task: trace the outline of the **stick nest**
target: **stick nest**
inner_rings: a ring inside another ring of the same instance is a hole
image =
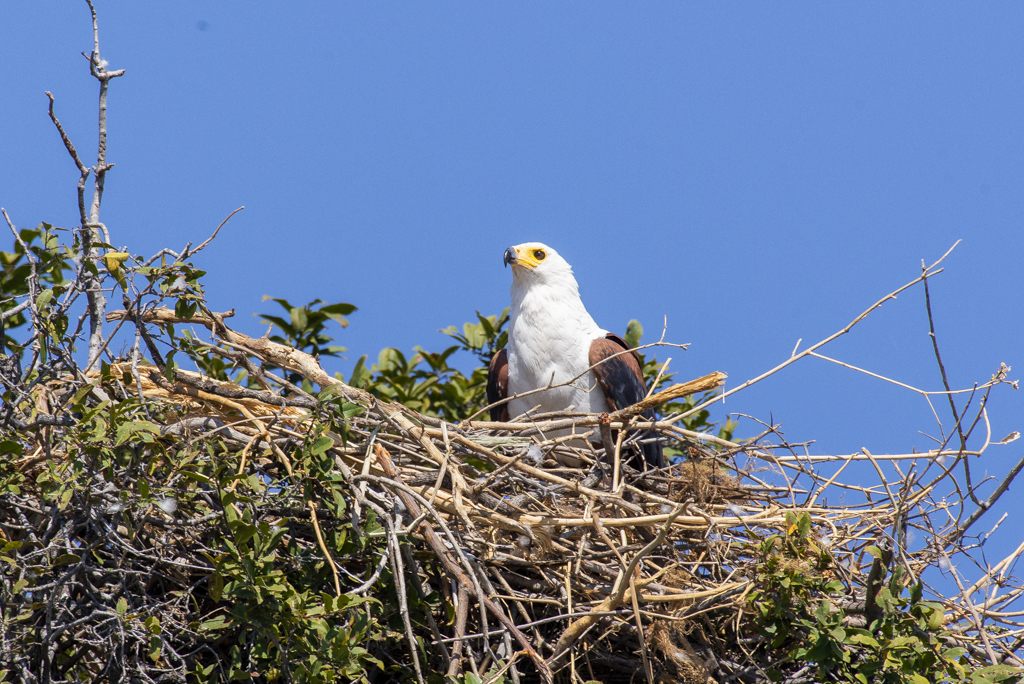
[[[281,549],[263,560],[271,564],[299,559],[319,569],[320,592],[331,601],[378,599],[394,608],[385,616],[406,653],[376,653],[382,667],[425,681],[442,673],[519,681],[756,681],[767,677],[773,639],[761,631],[773,578],[801,577],[811,594],[825,595],[849,628],[862,628],[881,615],[880,591],[898,567],[902,577],[917,578],[938,560],[959,553],[965,527],[934,494],[951,470],[925,480],[895,457],[849,454],[831,471],[779,441],[771,425],[757,439],[736,442],[683,429],[678,416],[648,423],[638,412],[672,398],[719,387],[725,377],[718,372],[671,388],[639,406],[604,416],[538,416],[520,423],[447,422],[377,398],[327,375],[313,357],[295,349],[233,331],[215,313],[180,319],[164,308],[140,315],[114,311],[109,318],[145,327],[188,323],[208,328],[223,349],[244,360],[255,382],[240,385],[193,372],[126,361],[77,377],[55,379],[33,390],[37,418],[20,424],[22,488],[6,493],[0,527],[7,542],[22,545],[19,569],[7,576],[36,609],[26,613],[38,622],[43,601],[66,633],[40,630],[51,642],[5,644],[6,661],[34,668],[54,646],[75,638],[78,657],[95,677],[125,672],[156,682],[214,664],[202,654],[207,633],[237,623],[239,608],[223,599],[232,586],[227,550],[215,547],[214,527],[227,524],[237,545],[276,535]],[[940,622],[960,626],[947,636],[971,661],[1015,651],[1013,627],[985,628],[967,590],[940,608]],[[131,409],[137,419],[96,441],[136,450],[141,459],[108,461],[75,431],[86,422],[81,414],[48,419],[72,397],[102,414]],[[638,472],[629,456],[637,428],[656,431],[678,454],[671,466]],[[92,480],[62,499],[40,493],[56,474],[70,472],[74,460],[91,462]],[[234,475],[216,484],[166,455],[177,450]],[[878,485],[855,485],[839,477],[852,462],[877,472]],[[274,375],[275,368],[323,389],[317,396]],[[815,671],[792,666],[770,675],[805,682]],[[930,543],[911,549],[905,537],[912,530],[927,532]],[[139,478],[166,479],[139,492]],[[545,438],[570,427],[577,436]]]

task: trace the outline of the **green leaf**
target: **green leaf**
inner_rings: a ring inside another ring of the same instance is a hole
[[[963,658],[967,654],[967,650],[962,647],[953,647],[942,652],[942,657],[946,660],[952,662],[956,662]]]
[[[228,615],[223,614],[219,614],[199,624],[198,631],[203,632],[213,632],[222,630],[231,625],[232,623]]]
[[[890,640],[887,645],[891,649],[897,649],[904,646],[916,647],[921,644],[921,640],[914,636],[907,636],[903,635],[901,636],[897,636]]]
[[[180,318],[186,319],[190,318],[194,315],[197,308],[197,302],[180,298],[175,305],[175,315]]]
[[[335,303],[331,304],[325,305],[319,309],[322,312],[328,314],[333,314],[348,315],[356,311],[358,309],[355,305],[348,303]]]
[[[143,420],[131,421],[118,425],[116,432],[115,446],[119,446],[123,444],[134,437],[145,443],[151,443],[155,435],[160,435],[160,427],[151,422]]]
[[[320,436],[314,441],[310,447],[310,453],[315,456],[320,456],[326,453],[331,448],[334,446],[334,440],[328,436]]]
[[[381,350],[378,355],[378,365],[381,371],[390,371],[400,368],[404,368],[407,364],[404,355],[398,350],[394,348],[388,347]]]
[[[235,537],[235,543],[240,547],[247,543],[251,539],[255,536],[258,530],[256,526],[239,519],[230,522],[229,524]]]
[[[362,415],[364,411],[364,407],[358,404],[351,402],[343,402],[342,407],[342,416],[347,419],[357,416]]]
[[[35,305],[37,309],[45,309],[53,298],[54,292],[52,288],[47,288],[37,294]]]
[[[309,324],[307,310],[303,307],[295,307],[289,312],[292,324],[296,330],[305,330]]]
[[[481,315],[479,311],[475,313],[481,326],[487,338],[493,337],[495,330],[492,318]]]
[[[350,374],[350,384],[357,387],[363,387],[369,377],[369,373],[365,366],[366,360],[365,354],[358,359]]]
[[[865,633],[854,633],[849,635],[847,641],[853,644],[868,646],[877,649],[881,648],[879,642],[873,637]]]
[[[152,635],[149,640],[149,647],[146,655],[155,663],[159,661],[162,649],[162,641],[160,637],[156,635]]]
[[[642,338],[644,330],[642,325],[638,320],[634,319],[627,324],[624,339],[628,347],[633,348],[640,346],[640,342]]]
[[[4,456],[8,455],[13,456],[20,456],[23,452],[23,446],[18,442],[10,440],[2,440],[0,443],[0,456]]]
[[[474,349],[480,348],[483,344],[484,340],[483,332],[480,325],[476,325],[468,322],[463,325],[463,333],[469,346]]]
[[[980,683],[995,682],[1001,682],[1013,680],[1017,681],[1024,673],[1024,669],[1019,668],[1003,664],[998,664],[982,668],[973,672],[971,676],[971,681]]]
[[[276,326],[287,333],[292,331],[292,326],[281,317],[264,314],[260,314],[260,318],[267,322]]]
[[[940,608],[936,609],[933,609],[927,613],[927,625],[930,630],[939,630],[945,622],[945,616],[944,611]]]
[[[221,600],[224,587],[224,579],[220,574],[215,572],[209,576],[208,583],[210,595],[216,602]]]
[[[124,597],[120,597],[116,603],[116,611],[118,615],[123,617],[126,613],[128,608],[128,604],[126,599]]]

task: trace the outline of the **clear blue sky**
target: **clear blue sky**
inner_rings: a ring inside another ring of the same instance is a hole
[[[233,207],[248,206],[201,259],[214,307],[238,309],[242,327],[255,332],[261,295],[354,302],[360,309],[340,337],[354,358],[386,346],[443,345],[440,328],[507,305],[509,275],[500,262],[505,246],[531,239],[550,243],[574,264],[585,300],[600,324],[617,331],[635,316],[655,335],[667,315],[670,341],[693,343],[689,352],[672,354],[681,379],[723,369],[733,386],[786,358],[798,338],[812,342],[840,327],[875,298],[918,274],[921,258],[933,260],[959,238],[964,240],[932,287],[938,330],[951,380],[960,387],[989,377],[1001,360],[1024,369],[1021,269],[1024,245],[1024,7],[1018,3],[579,3],[259,3],[236,1],[153,3],[98,0],[105,58],[128,73],[110,88],[110,173],[104,215],[115,242],[141,253],[204,238]],[[81,149],[94,148],[95,85],[80,54],[92,44],[84,2],[5,0],[0,25],[2,103],[0,201],[22,225],[75,223],[74,170],[47,118],[44,89],[55,92],[58,112]],[[727,408],[780,422],[792,441],[817,440],[813,452],[925,448],[935,427],[925,402],[905,391],[811,360],[733,399]],[[926,389],[940,389],[919,290],[891,303],[827,353]],[[991,413],[996,438],[1024,426],[1021,394],[997,391]],[[1003,472],[1024,446],[994,447],[978,471]]]

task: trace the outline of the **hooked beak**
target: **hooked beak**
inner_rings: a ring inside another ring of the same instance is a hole
[[[504,252],[503,258],[503,262],[506,267],[512,264],[516,263],[517,259],[516,251],[514,247],[508,247]]]

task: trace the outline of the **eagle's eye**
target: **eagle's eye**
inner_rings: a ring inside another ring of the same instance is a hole
[[[547,256],[543,249],[537,249],[533,251],[533,256],[539,261],[543,260]]]

